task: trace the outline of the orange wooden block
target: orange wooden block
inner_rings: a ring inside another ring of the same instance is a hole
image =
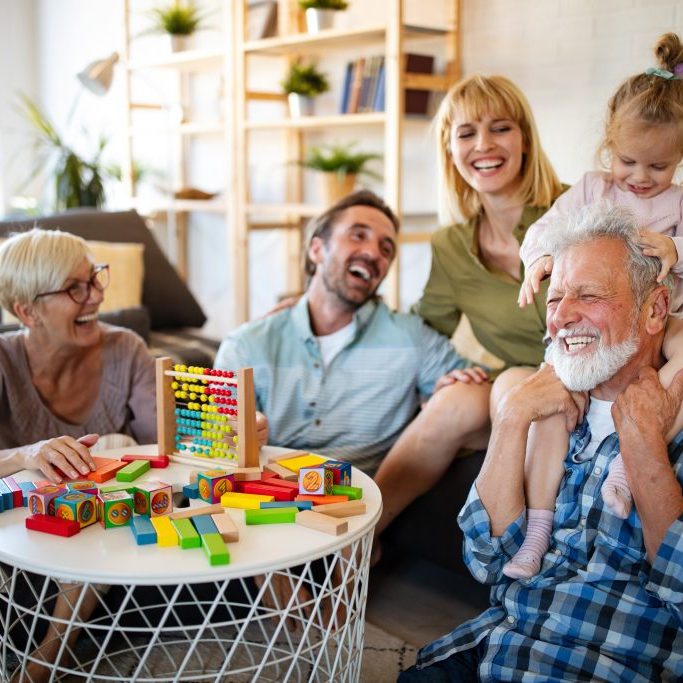
[[[108,464],[100,467],[89,475],[89,479],[98,483],[102,483],[116,476],[117,472],[128,464],[119,460],[115,460]]]
[[[348,496],[344,495],[318,495],[302,494],[295,497],[294,501],[311,501],[314,506],[321,505],[339,503],[348,501]]]

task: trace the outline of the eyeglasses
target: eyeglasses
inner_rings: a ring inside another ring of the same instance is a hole
[[[86,302],[90,296],[92,288],[102,292],[109,284],[109,264],[98,264],[93,267],[91,277],[86,281],[79,280],[63,289],[38,294],[34,299],[34,301],[42,297],[55,294],[66,293],[76,304],[82,304]]]

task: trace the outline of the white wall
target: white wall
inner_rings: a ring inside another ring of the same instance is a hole
[[[651,47],[657,37],[668,29],[683,32],[683,1],[672,0],[461,0],[463,72],[503,73],[513,79],[528,96],[534,110],[545,147],[562,180],[572,182],[593,165],[594,152],[600,137],[603,113],[608,96],[622,78],[653,65]],[[0,0],[3,21],[0,27],[0,84],[0,195],[7,209],[8,198],[14,194],[21,172],[6,163],[17,145],[17,121],[8,106],[17,87],[39,98],[59,129],[64,129],[82,152],[88,150],[100,131],[110,138],[108,158],[120,162],[123,107],[120,72],[105,99],[81,93],[74,121],[67,127],[66,116],[79,90],[75,75],[87,62],[121,48],[123,0]],[[234,325],[228,288],[230,260],[226,229],[220,217],[196,215],[191,222],[189,283],[210,317],[206,332],[219,337]],[[411,124],[405,128],[412,143],[405,168],[409,169],[404,192],[404,205],[414,212],[436,209],[434,155],[426,126]],[[281,242],[276,234],[264,234],[252,239],[252,312],[259,315],[272,303],[285,284],[280,268]],[[429,269],[428,247],[408,247],[403,251],[402,299],[407,306],[418,297]],[[287,172],[272,148],[265,144],[250,171],[255,179],[255,195],[271,196],[274,178]],[[430,23],[442,22],[444,0],[407,0],[407,21]],[[383,0],[352,0],[352,10],[339,18],[340,23],[370,24],[382,16]],[[196,158],[207,184],[213,176],[229,179],[229,160],[209,160],[210,151],[198,149]],[[381,137],[370,131],[367,145],[381,149]],[[320,105],[335,108],[337,92]],[[196,40],[213,42],[216,33],[208,32]],[[84,136],[77,121],[85,122],[92,137]],[[149,1],[131,0],[134,8],[149,6]],[[432,225],[424,221],[413,226],[421,229]],[[112,188],[114,202],[118,193]]]

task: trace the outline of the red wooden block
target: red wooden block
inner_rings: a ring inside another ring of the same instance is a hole
[[[348,501],[348,496],[344,495],[303,495],[295,496],[294,501],[311,501],[314,506],[343,502]]]
[[[260,482],[270,486],[276,486],[296,491],[298,494],[299,490],[299,485],[297,481],[290,481],[282,479],[277,476],[264,480]]]
[[[292,501],[297,494],[297,491],[278,486],[272,486],[258,482],[240,482],[242,492],[251,494],[268,495],[272,495],[276,501]]]
[[[81,528],[79,523],[73,520],[68,520],[58,517],[39,514],[28,516],[25,521],[26,529],[28,529],[65,537],[70,537],[80,532]]]
[[[18,485],[13,477],[7,477],[3,480],[10,490],[11,490],[13,499],[13,506],[16,508],[23,506],[23,493],[21,489]]]
[[[151,468],[167,468],[170,462],[169,456],[165,455],[150,456],[146,455],[129,455],[123,455],[120,461],[128,463],[128,462],[145,460],[149,461]]]

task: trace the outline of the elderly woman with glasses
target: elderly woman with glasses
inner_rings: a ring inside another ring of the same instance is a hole
[[[60,483],[63,479],[86,475],[95,468],[89,449],[97,442],[99,434],[126,434],[142,444],[155,441],[155,408],[154,363],[142,340],[132,332],[98,322],[97,316],[109,278],[108,265],[94,263],[83,240],[69,233],[35,228],[27,232],[13,235],[0,246],[0,305],[18,318],[24,328],[20,331],[0,336],[0,477],[22,469],[39,469],[51,482]]]

